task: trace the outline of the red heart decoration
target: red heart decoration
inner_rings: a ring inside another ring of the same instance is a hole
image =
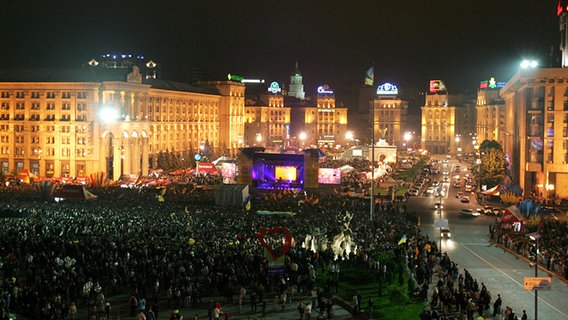
[[[292,238],[290,232],[285,227],[278,226],[271,229],[269,228],[264,228],[258,231],[257,236],[260,243],[263,247],[267,249],[275,261],[276,260],[281,257],[289,251],[291,244]],[[285,242],[278,256],[273,250],[272,247],[265,242],[264,236],[267,232],[271,234],[275,234],[279,232],[283,232],[285,236]]]

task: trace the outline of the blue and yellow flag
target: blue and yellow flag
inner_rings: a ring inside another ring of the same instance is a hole
[[[404,243],[406,243],[407,239],[406,233],[405,236],[404,234],[400,240],[399,239],[398,245],[400,245]]]

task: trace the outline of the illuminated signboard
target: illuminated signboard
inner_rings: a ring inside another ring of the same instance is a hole
[[[479,88],[482,89],[499,89],[504,87],[506,83],[507,82],[500,82],[496,81],[494,77],[491,77],[490,80],[485,80],[480,82],[480,84]]]
[[[232,75],[233,74],[228,74],[228,80],[233,81],[242,82],[243,78],[242,76]]]
[[[278,83],[276,82],[272,82],[269,87],[268,90],[268,91],[273,93],[274,94],[275,94],[282,91]]]
[[[396,95],[398,94],[398,90],[397,86],[390,83],[385,83],[383,84],[378,86],[377,91],[377,95]]]
[[[430,83],[430,92],[434,93],[437,92],[446,92],[446,88],[442,80],[431,80]]]
[[[320,94],[332,94],[334,93],[333,90],[330,89],[328,85],[322,85],[324,86],[320,86],[317,88],[317,92]]]
[[[244,79],[244,77],[241,81],[241,82],[246,83],[251,83],[258,84],[263,83],[266,81],[263,79]]]

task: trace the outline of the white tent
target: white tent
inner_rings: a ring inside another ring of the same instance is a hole
[[[339,168],[338,169],[343,173],[350,173],[354,171],[355,169],[354,167],[347,165],[345,165]]]

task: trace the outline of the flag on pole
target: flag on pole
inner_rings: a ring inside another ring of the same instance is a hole
[[[374,66],[371,66],[366,72],[364,84],[366,85],[364,86],[373,86],[374,82]]]
[[[421,226],[421,220],[420,216],[418,216],[417,225],[420,226]]]
[[[400,245],[404,243],[406,243],[407,239],[406,233],[405,236],[404,234],[400,240],[399,239],[398,245]]]

